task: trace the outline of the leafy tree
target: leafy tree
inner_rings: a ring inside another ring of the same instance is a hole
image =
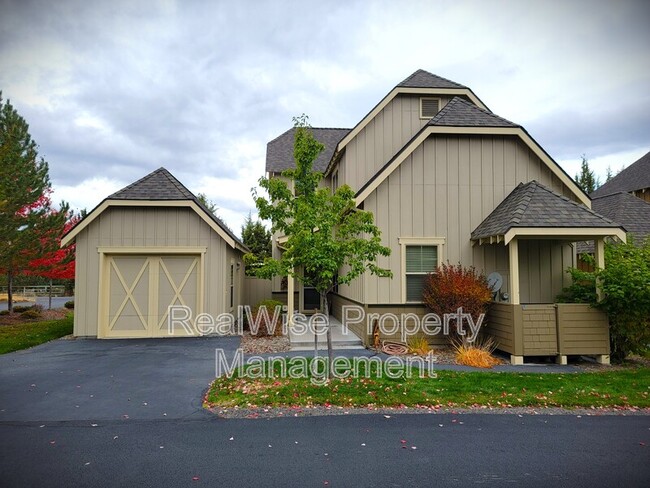
[[[271,232],[265,228],[260,220],[253,222],[250,211],[242,227],[241,235],[243,243],[252,251],[244,256],[244,260],[246,264],[246,274],[251,276],[255,274],[254,269],[262,264],[266,258],[271,257]]]
[[[609,182],[613,177],[611,166],[607,166],[606,170],[605,183]]]
[[[217,216],[217,214],[219,207],[212,201],[208,199],[207,195],[203,193],[199,193],[197,196],[198,199],[205,208],[214,215]]]
[[[584,154],[580,157],[582,158],[581,169],[580,173],[577,174],[575,178],[577,184],[584,192],[588,194],[594,191],[598,188],[599,184],[598,180],[595,176],[594,172],[590,169],[588,161]]]
[[[641,245],[636,245],[630,237],[628,243],[605,243],[605,268],[590,273],[571,268],[567,271],[572,275],[573,284],[558,297],[560,301],[586,302],[606,312],[610,322],[611,355],[614,360],[621,361],[629,354],[644,352],[650,343],[650,239]],[[603,298],[598,302],[596,294],[596,284],[597,280],[602,288]],[[583,259],[593,263],[593,256],[583,255]]]
[[[307,117],[304,115],[293,119],[296,129],[294,148],[295,169],[287,170],[281,174],[287,179],[262,177],[258,184],[268,194],[268,198],[261,196],[253,189],[253,193],[260,218],[272,222],[272,231],[288,237],[283,245],[284,251],[279,259],[267,258],[262,265],[255,270],[257,276],[268,278],[275,276],[291,276],[319,291],[323,313],[329,316],[327,296],[337,284],[348,284],[367,271],[377,276],[392,277],[392,272],[377,265],[377,256],[389,256],[391,250],[381,244],[381,232],[374,224],[372,213],[357,209],[353,190],[347,185],[340,186],[333,194],[328,187],[319,185],[323,175],[313,170],[313,163],[324,147],[312,135]],[[327,327],[328,356],[331,370],[333,355],[331,341],[331,328]]]
[[[18,113],[9,101],[3,103],[0,92],[0,203],[0,234],[3,239],[3,244],[0,248],[0,270],[7,275],[8,295],[8,311],[13,312],[13,277],[25,269],[35,256],[47,254],[58,247],[58,241],[68,216],[68,206],[63,202],[58,210],[52,207],[48,164],[43,158],[39,157],[37,144],[32,140],[27,123]]]

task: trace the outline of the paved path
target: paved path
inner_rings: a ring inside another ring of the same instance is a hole
[[[650,417],[547,415],[480,415],[476,414],[370,415],[255,420],[215,418],[201,408],[201,395],[214,375],[215,347],[232,355],[240,340],[232,338],[213,338],[145,340],[59,340],[29,350],[0,356],[0,486],[345,486],[464,486],[476,484],[496,486],[647,486],[650,475]]]

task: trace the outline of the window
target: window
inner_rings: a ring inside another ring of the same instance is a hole
[[[420,118],[425,119],[434,117],[440,110],[440,98],[426,98],[422,97],[424,98],[420,98]]]
[[[230,283],[229,287],[230,297],[230,308],[232,309],[234,306],[234,263],[231,262],[230,269]]]
[[[430,273],[436,269],[439,263],[443,261],[443,248],[445,239],[433,237],[429,238],[419,237],[411,238],[399,238],[399,243],[401,248],[402,268],[402,302],[422,302],[422,294],[426,275]]]
[[[339,181],[338,180],[338,168],[332,175],[331,181],[332,183],[332,193],[334,193],[338,188]]]

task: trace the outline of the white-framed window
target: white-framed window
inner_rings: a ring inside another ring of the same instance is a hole
[[[441,101],[440,98],[426,97],[420,97],[420,119],[429,119],[435,116],[440,110]]]
[[[235,270],[235,266],[234,262],[231,261],[230,267],[229,288],[229,297],[230,309],[232,310],[234,307],[234,282]]]
[[[332,174],[331,181],[332,193],[333,193],[338,189],[339,183],[339,178],[338,169],[336,169]]]
[[[399,238],[399,242],[401,250],[402,274],[402,302],[422,303],[422,293],[426,275],[434,271],[443,260],[444,238]]]

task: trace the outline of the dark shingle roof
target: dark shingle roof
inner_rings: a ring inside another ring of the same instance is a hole
[[[617,175],[590,194],[592,198],[613,194],[619,192],[630,192],[646,188],[650,188],[650,151],[633,164],[626,168]]]
[[[271,173],[275,172],[279,173],[285,170],[295,168],[295,161],[293,155],[296,128],[292,128],[273,140],[267,144],[266,163],[266,171]],[[311,128],[312,133],[317,140],[323,144],[325,148],[320,154],[314,163],[313,170],[324,173],[339,142],[350,132],[350,129],[332,128]]]
[[[468,88],[465,86],[442,77],[433,74],[421,69],[420,68],[396,86],[400,87],[421,88]]]
[[[435,126],[477,127],[520,127],[520,126],[481,108],[459,97],[455,97],[440,110],[428,123],[428,125]]]
[[[117,200],[193,200],[197,198],[167,170],[162,167],[109,196],[108,199]]]
[[[166,169],[162,167],[109,196],[106,200],[123,200],[168,201],[188,200],[192,201],[202,208],[209,217],[232,238],[239,244],[245,248],[243,242],[229,229],[227,225],[206,208],[195,195],[191,192]]]
[[[618,224],[586,207],[570,200],[533,180],[526,184],[520,183],[471,234],[472,240],[505,234],[510,228],[521,227],[525,228],[538,227],[565,228],[579,227],[618,228]]]

